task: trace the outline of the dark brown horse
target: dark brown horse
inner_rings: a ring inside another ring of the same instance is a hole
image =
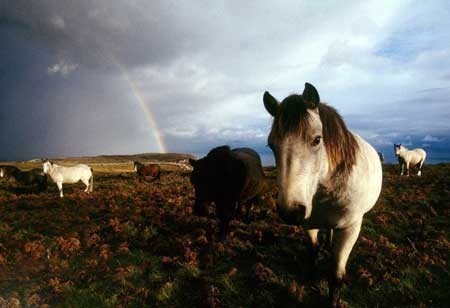
[[[140,180],[144,179],[148,176],[150,176],[155,180],[160,179],[161,169],[159,165],[157,164],[151,164],[145,165],[139,162],[135,161],[134,164],[134,168],[139,179]]]
[[[0,177],[4,177],[10,179],[14,179],[16,183],[26,186],[33,186],[37,187],[38,191],[41,192],[47,189],[47,177],[44,173],[42,169],[37,168],[27,171],[22,171],[16,167],[12,166],[0,166]]]
[[[264,186],[264,173],[259,155],[253,150],[248,148],[239,148],[231,150],[228,146],[221,146],[210,151],[207,156],[198,160],[189,159],[189,163],[194,167],[191,176],[191,183],[194,185],[196,198],[194,208],[194,214],[199,215],[206,215],[209,203],[214,202],[216,206],[216,214],[220,222],[220,240],[222,241],[226,239],[230,222],[241,209],[241,204],[246,203],[247,209],[247,217],[252,202],[262,193]]]

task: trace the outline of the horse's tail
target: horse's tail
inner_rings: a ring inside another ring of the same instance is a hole
[[[93,170],[94,169],[90,168],[91,172],[91,176],[89,180],[89,192],[93,192],[93,179],[94,177]]]

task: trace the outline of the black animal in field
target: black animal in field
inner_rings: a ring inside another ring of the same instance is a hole
[[[221,146],[213,149],[203,158],[198,160],[190,159],[189,161],[193,168],[191,176],[191,182],[195,188],[195,197],[194,214],[203,216],[207,214],[208,210],[208,205],[213,201],[216,206],[216,214],[220,222],[220,229],[219,234],[221,242],[226,239],[229,229],[229,223],[241,210],[242,204],[246,204],[247,218],[252,201],[256,200],[262,193],[264,188],[264,173],[259,155],[253,150],[249,148],[238,148],[231,150],[229,146]]]
[[[47,175],[43,171],[43,170],[38,168],[32,169],[28,171],[22,171],[18,168],[13,166],[0,166],[0,177],[9,179],[13,179],[17,184],[30,187],[36,187],[38,192],[46,191],[47,187]]]

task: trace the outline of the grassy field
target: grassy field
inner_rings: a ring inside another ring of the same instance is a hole
[[[233,222],[230,238],[223,244],[216,241],[217,223],[212,210],[209,218],[192,217],[191,211],[194,201],[194,191],[189,182],[189,172],[166,167],[160,181],[139,183],[131,172],[131,164],[116,165],[94,166],[95,174],[94,194],[84,194],[82,184],[65,186],[65,199],[60,199],[55,185],[51,183],[47,192],[42,194],[19,193],[13,182],[0,181],[0,306],[37,307],[44,305],[67,307],[296,307],[321,307],[327,302],[326,270],[328,266],[327,250],[322,249],[317,262],[319,267],[318,282],[313,284],[306,279],[306,239],[302,228],[283,225],[274,212],[277,191],[273,171],[267,171],[269,186],[261,204],[253,209],[249,225],[238,219]],[[398,177],[397,166],[385,165],[383,189],[379,202],[365,217],[361,234],[348,263],[348,281],[340,294],[347,307],[448,307],[450,300],[450,164],[425,166],[422,177]],[[22,167],[35,167],[31,164]]]

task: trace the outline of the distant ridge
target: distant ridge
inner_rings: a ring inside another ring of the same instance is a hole
[[[106,155],[92,156],[72,157],[47,158],[55,162],[74,163],[93,163],[97,164],[120,163],[127,163],[132,161],[149,162],[171,162],[173,163],[189,159],[190,158],[196,159],[196,157],[190,154],[176,153],[140,153],[142,154],[122,155]],[[32,163],[39,162],[41,159],[34,159],[27,161]]]

